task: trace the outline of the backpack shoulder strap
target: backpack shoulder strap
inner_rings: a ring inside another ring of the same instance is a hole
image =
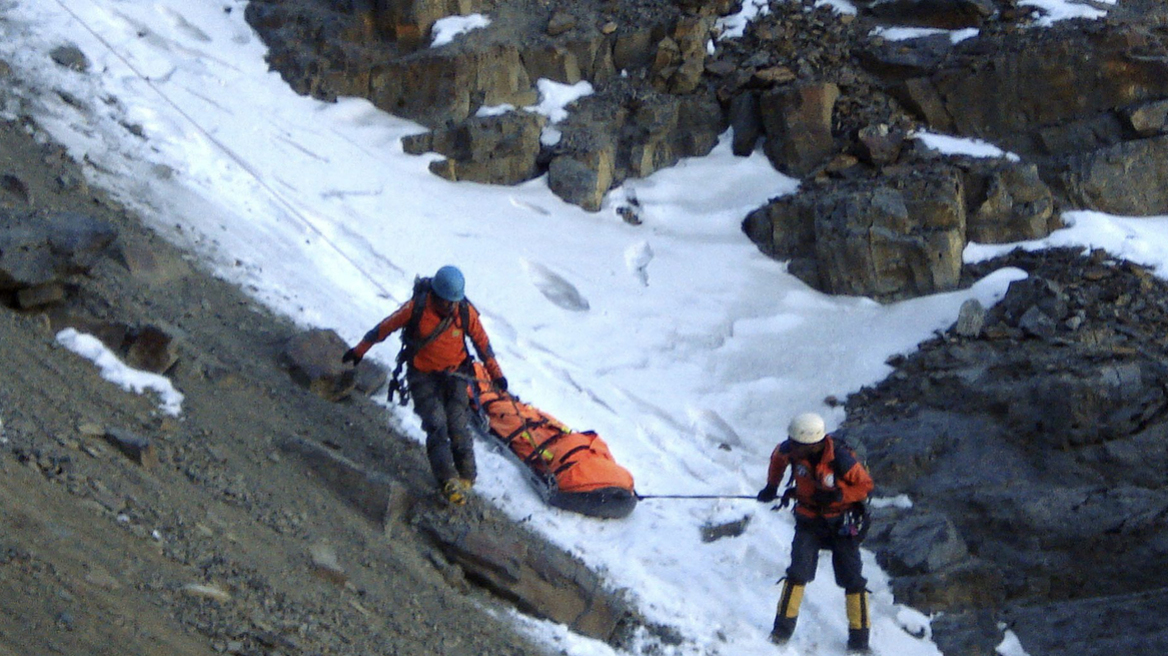
[[[842,479],[860,459],[844,438],[832,436],[835,452],[832,464],[835,475],[837,479]]]
[[[411,315],[403,333],[403,343],[417,340],[420,322],[421,317],[424,311],[430,289],[431,278],[416,278],[415,280],[412,300],[413,304]]]
[[[459,302],[459,311],[464,335],[469,335],[469,330],[470,312],[471,302],[465,298]]]

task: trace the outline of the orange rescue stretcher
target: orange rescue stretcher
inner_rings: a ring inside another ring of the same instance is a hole
[[[505,447],[512,457],[520,461],[532,484],[550,506],[599,518],[622,518],[630,514],[637,504],[632,475],[615,461],[604,441],[593,431],[574,431],[540,410],[519,400],[515,395],[494,388],[482,363],[474,362],[474,381],[468,387],[471,405],[478,419],[471,424],[484,437]]]

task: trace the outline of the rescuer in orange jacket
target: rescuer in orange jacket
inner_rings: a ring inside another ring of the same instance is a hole
[[[406,383],[426,435],[426,448],[431,467],[446,500],[457,505],[463,504],[476,476],[473,442],[468,426],[469,405],[467,391],[470,361],[465,339],[469,337],[496,387],[506,391],[507,382],[495,357],[477,310],[465,296],[465,280],[460,270],[453,266],[444,266],[430,279],[420,280],[411,299],[369,331],[359,343],[344,354],[343,362],[357,364],[371,347],[401,328],[403,347],[398,360],[406,365]]]
[[[792,486],[783,494],[782,507],[794,499],[796,524],[791,550],[791,563],[787,571],[771,635],[772,641],[779,644],[787,642],[794,631],[805,586],[815,577],[819,550],[831,549],[835,580],[845,591],[849,630],[848,651],[865,653],[869,651],[870,618],[868,612],[868,600],[859,547],[866,529],[863,504],[874,487],[868,472],[849,447],[826,433],[823,419],[812,412],[795,416],[788,428],[789,438],[776,446],[771,456],[766,485],[757,495],[758,501],[771,502],[778,498],[778,488],[789,465],[792,469]]]

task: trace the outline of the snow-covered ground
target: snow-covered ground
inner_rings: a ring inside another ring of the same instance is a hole
[[[690,160],[613,192],[598,214],[560,202],[540,179],[512,188],[446,182],[427,171],[432,156],[405,156],[399,139],[423,129],[354,98],[328,104],[295,95],[264,63],[265,48],[243,19],[245,0],[0,0],[0,57],[12,65],[14,90],[35,100],[36,120],[88,165],[90,176],[144,216],[160,233],[193,250],[262,302],[307,326],[334,328],[352,342],[409,297],[413,279],[450,262],[462,268],[514,392],[573,427],[596,430],[635,477],[640,494],[754,494],[764,483],[767,458],[793,413],[818,410],[835,426],[843,411],[823,404],[886,376],[885,360],[954,323],[960,303],[971,297],[991,305],[1022,272],[999,270],[969,289],[890,305],[814,292],[757,251],[739,229],[743,215],[769,198],[797,191],[797,182],[775,172],[762,155],[736,159],[726,137],[710,156]],[[750,500],[647,499],[624,521],[599,521],[547,508],[511,462],[482,448],[477,492],[603,570],[612,586],[628,588],[649,620],[674,627],[684,641],[652,653],[750,656],[779,653],[824,656],[843,653],[846,630],[843,592],[835,587],[826,556],[804,603],[800,626],[788,647],[776,650],[767,640],[794,526],[791,517]],[[1074,213],[1070,225],[1043,243],[1099,246],[1164,271],[1168,263],[1168,221]],[[873,647],[881,655],[918,656],[938,653],[928,637],[928,617],[893,602],[885,576],[866,552],[865,564],[872,591]],[[611,647],[516,614],[535,636],[572,655],[609,655]],[[700,525],[750,517],[745,535],[703,544]],[[84,73],[55,65],[48,53],[68,43],[80,47],[93,65]],[[931,147],[983,155],[1000,153],[991,146],[921,134]],[[543,83],[541,111],[554,112],[581,90]],[[627,225],[614,208],[632,193],[643,205],[642,226]],[[1080,4],[1032,0],[1053,17],[1084,9]],[[390,364],[398,348],[393,340],[369,355]],[[1004,634],[1003,653],[1024,654],[1015,636]],[[982,258],[1004,249],[973,245],[966,257]],[[403,418],[416,439],[423,436],[411,412]],[[648,653],[650,640],[627,653]]]

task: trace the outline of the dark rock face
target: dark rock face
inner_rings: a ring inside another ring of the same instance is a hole
[[[1156,611],[1145,599],[1163,595],[1168,573],[1168,449],[1168,371],[1162,356],[1166,339],[1159,327],[1168,315],[1168,285],[1140,267],[1097,252],[1086,258],[1071,249],[1032,254],[1017,252],[1001,261],[974,267],[966,275],[980,275],[999,266],[1018,266],[1032,276],[1012,283],[1004,299],[986,313],[984,328],[974,337],[951,332],[921,345],[920,353],[892,362],[897,369],[886,381],[849,397],[847,439],[862,446],[882,495],[907,494],[915,501],[913,510],[880,510],[869,543],[892,574],[897,598],[926,610],[961,616],[934,627],[946,653],[992,653],[1001,632],[977,630],[979,612],[1009,623],[1027,646],[1042,653],[1069,653],[1058,645],[1108,645],[1147,654],[1146,639],[1164,641],[1162,627],[1125,635],[1106,623],[1073,621],[1076,613],[1103,606],[1122,609],[1126,624],[1153,627]],[[1056,627],[1043,617],[1062,617]]]
[[[1168,50],[1163,7],[1139,2],[1109,9],[1108,21],[1064,22],[1051,29],[1032,29],[1034,10],[992,0],[902,0],[861,3],[858,18],[795,2],[780,3],[754,21],[741,39],[716,41],[715,20],[733,10],[729,3],[700,4],[634,0],[618,3],[440,2],[436,0],[370,0],[342,3],[261,0],[248,5],[248,18],[272,48],[268,60],[297,89],[328,100],[342,94],[366,96],[378,107],[433,127],[432,147],[450,158],[431,169],[446,178],[510,184],[548,173],[550,189],[567,201],[595,212],[610,188],[710,150],[727,125],[734,126],[734,153],[748,156],[759,143],[777,170],[802,179],[813,223],[836,223],[820,213],[837,205],[822,198],[846,193],[858,179],[877,189],[904,177],[907,170],[935,167],[936,155],[904,145],[907,136],[920,129],[988,140],[1023,158],[978,164],[959,158],[948,164],[968,171],[963,182],[966,227],[956,235],[964,243],[1041,237],[1057,226],[1057,209],[1080,208],[1127,214],[1168,213],[1168,195],[1159,182],[1168,174]],[[896,299],[952,288],[954,277],[949,262],[925,264],[915,221],[904,224],[910,233],[887,240],[869,265],[844,267],[818,259],[828,248],[796,252],[776,247],[762,216],[753,216],[747,229],[764,251],[791,260],[807,282],[825,291]],[[556,126],[563,138],[539,143],[533,119],[486,120],[475,115],[482,107],[533,105],[538,79],[592,83],[596,93],[575,103],[568,118]],[[434,21],[447,14],[478,11],[491,15],[492,23],[439,48],[425,48]],[[872,28],[893,25],[979,29],[978,37],[953,44],[946,35],[887,42]],[[929,203],[894,182],[908,206]],[[409,152],[425,151],[417,140]]]
[[[711,37],[716,7],[696,7],[683,11],[668,3],[634,3],[626,7],[579,2],[558,7],[544,3],[466,3],[456,8],[426,1],[327,4],[316,0],[296,2],[254,2],[248,6],[248,18],[271,46],[269,61],[298,90],[327,100],[340,95],[362,95],[384,110],[432,126],[434,134],[406,145],[409,152],[434,150],[449,157],[430,169],[445,178],[512,185],[548,172],[550,189],[570,202],[595,212],[606,192],[629,177],[643,177],[684,157],[707,154],[727,124],[721,107],[703,81],[707,43]],[[583,101],[558,128],[564,138],[541,145],[542,118],[521,110],[538,102],[535,82],[542,79],[568,84],[586,80],[596,87],[595,95]],[[490,12],[493,24],[439,48],[422,48],[436,18],[474,11]],[[479,109],[504,105],[518,109],[502,117],[478,117]],[[620,72],[629,73],[635,83],[621,82]]]

